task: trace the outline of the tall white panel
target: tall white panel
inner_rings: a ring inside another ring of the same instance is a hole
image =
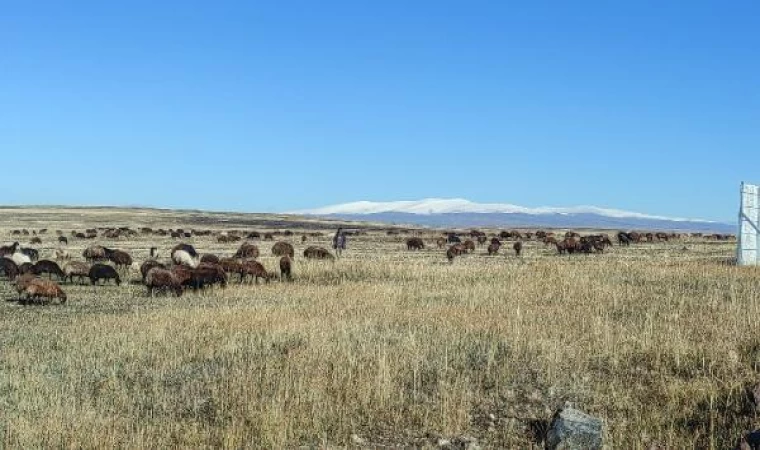
[[[760,186],[742,183],[741,190],[741,203],[739,217],[739,231],[737,253],[738,265],[755,265],[760,263],[760,249],[758,246],[760,234]]]

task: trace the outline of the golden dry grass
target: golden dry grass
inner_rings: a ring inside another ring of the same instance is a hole
[[[349,240],[349,251],[335,263],[306,261],[297,254],[304,249],[299,230],[291,241],[296,245],[295,282],[239,286],[183,296],[148,298],[142,286],[64,286],[70,298],[67,305],[22,306],[10,301],[0,303],[0,448],[176,448],[199,447],[244,448],[336,447],[352,446],[354,433],[368,445],[435,446],[435,437],[475,436],[483,448],[538,448],[530,432],[531,420],[547,420],[554,408],[567,400],[606,421],[606,443],[611,448],[644,448],[654,440],[670,448],[728,448],[740,433],[757,425],[757,416],[747,403],[743,388],[760,380],[759,271],[728,265],[734,244],[691,240],[614,249],[605,255],[560,257],[535,242],[527,243],[523,256],[486,257],[484,247],[449,264],[425,234],[428,250],[408,253],[401,237],[375,233]],[[85,210],[75,217],[68,211],[1,211],[0,235],[9,237],[10,228],[51,228],[41,247],[42,257],[51,257],[56,227],[67,231],[107,223],[114,225],[194,226],[186,214],[140,214]],[[130,251],[140,262],[154,243],[166,256],[173,239],[143,236],[100,243]],[[192,238],[200,251],[231,255],[238,244],[219,244],[212,238]],[[266,229],[262,226],[240,225],[234,220],[194,228]],[[261,242],[264,265],[273,269],[277,260],[269,254],[270,243]],[[78,256],[91,241],[72,241],[68,251]],[[9,300],[16,292],[2,279],[0,295]],[[327,246],[327,236],[316,243]]]

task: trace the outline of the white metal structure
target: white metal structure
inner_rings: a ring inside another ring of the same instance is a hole
[[[738,265],[755,265],[760,264],[760,186],[744,183],[741,184],[741,200],[739,216],[739,229],[737,253]]]

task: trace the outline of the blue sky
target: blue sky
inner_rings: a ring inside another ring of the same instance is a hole
[[[83,204],[142,205],[252,211],[284,211],[358,200],[403,200],[430,197],[462,197],[481,202],[508,202],[526,206],[590,204],[662,215],[732,221],[736,214],[740,180],[760,182],[760,2],[465,2],[419,1],[147,2],[5,2],[0,17],[0,155],[4,182],[0,204]]]

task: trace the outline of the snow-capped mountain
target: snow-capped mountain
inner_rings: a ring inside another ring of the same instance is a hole
[[[375,202],[361,201],[292,212],[293,214],[343,218],[345,219],[433,226],[461,227],[474,226],[552,227],[617,228],[665,229],[670,230],[731,232],[735,231],[733,225],[702,220],[668,217],[590,206],[562,207],[540,207],[532,208],[503,203],[477,203],[464,199],[452,199],[430,198],[416,201]]]

